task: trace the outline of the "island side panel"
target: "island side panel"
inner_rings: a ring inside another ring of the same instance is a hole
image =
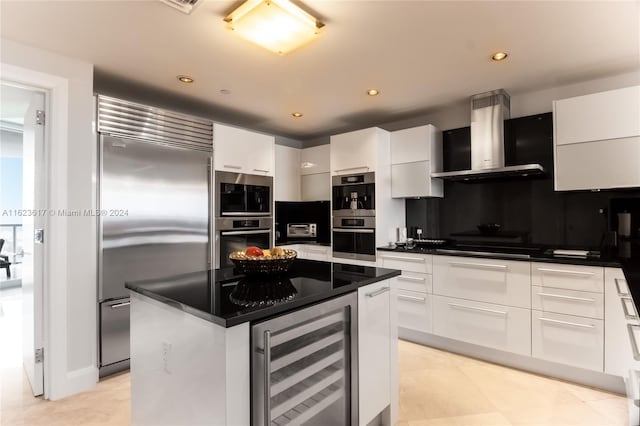
[[[251,392],[250,388],[251,384],[251,376],[250,365],[251,361],[250,332],[250,328],[249,323],[245,323],[226,329],[226,394],[227,398],[226,403],[226,426],[239,426],[250,425],[251,421]]]
[[[228,369],[228,352],[236,356],[235,352],[244,349],[229,350],[229,344],[242,340],[238,336],[244,328],[247,343],[244,351],[249,354],[249,340],[248,325],[230,330],[184,312],[178,309],[131,291],[131,387],[132,425],[232,425],[227,421],[228,415],[237,418],[249,418],[250,414],[239,415],[236,408],[229,409],[227,394],[230,387],[241,394],[232,398],[240,398],[245,395],[249,407],[249,380],[231,385],[230,381],[237,380]],[[240,368],[243,359],[248,360],[248,355],[239,357],[233,368]],[[239,371],[249,371],[249,364],[247,360],[244,368]]]

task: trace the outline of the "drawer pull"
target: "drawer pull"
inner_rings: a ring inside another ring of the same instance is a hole
[[[479,268],[484,269],[503,270],[507,270],[508,267],[506,265],[488,264],[477,263],[457,262],[451,262],[450,260],[449,264],[454,267]]]
[[[625,279],[621,279],[617,278],[613,281],[615,281],[616,288],[617,290],[618,296],[630,296],[628,289],[627,281]],[[621,288],[620,282],[624,282],[624,285],[627,290],[625,291],[627,292],[623,292]]]
[[[129,300],[128,302],[124,302],[116,304],[110,306],[111,309],[115,309],[125,307],[130,305],[131,303]]]
[[[626,319],[634,320],[638,320],[638,315],[634,313],[629,312],[626,301],[633,303],[632,299],[630,298],[620,298],[620,300],[622,304],[624,314]],[[633,311],[635,312],[635,307],[632,306]]]
[[[563,275],[572,275],[588,277],[593,276],[596,274],[592,272],[575,271],[557,269],[543,268],[537,268],[538,271]]]
[[[633,356],[635,360],[640,361],[640,353],[633,329],[636,328],[640,329],[640,326],[639,326],[635,324],[627,324],[627,327],[630,341],[633,353]]]
[[[491,309],[474,307],[452,303],[448,303],[449,306],[453,308],[483,312],[495,314],[502,315],[506,317],[508,313],[505,311],[500,311]]]
[[[366,293],[366,296],[372,298],[389,291],[391,289],[388,287],[384,287],[370,293]]]
[[[552,323],[557,324],[566,325],[574,327],[591,329],[595,328],[595,325],[591,324],[584,324],[565,321],[540,317],[542,318],[539,318],[540,321]]]
[[[403,261],[414,262],[425,263],[426,259],[425,258],[409,257],[394,256],[388,255],[381,255],[380,257],[384,259],[396,260]]]
[[[596,299],[570,296],[553,294],[549,293],[537,293],[539,296],[570,300],[585,302],[594,303]]]
[[[228,165],[226,164],[222,166],[225,168],[236,169],[238,170],[242,168],[241,166],[233,165]]]
[[[351,167],[347,168],[339,169],[334,170],[336,173],[345,171],[356,170],[364,169],[368,171],[370,168],[367,166],[359,166],[355,167]]]
[[[427,280],[424,278],[415,277],[403,276],[398,276],[397,279],[402,281],[415,282],[424,282]]]
[[[267,173],[269,172],[269,170],[263,169],[254,168],[253,170],[258,172],[262,172]]]
[[[426,298],[424,297],[419,297],[407,295],[399,294],[398,297],[399,299],[408,300],[406,301],[416,302],[418,303],[426,301]]]

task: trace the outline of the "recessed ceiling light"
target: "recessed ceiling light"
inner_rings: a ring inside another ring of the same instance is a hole
[[[371,89],[367,90],[367,95],[371,96],[375,96],[379,95],[380,92],[376,89]]]
[[[501,61],[507,58],[508,54],[505,52],[500,51],[495,53],[494,53],[491,58],[495,61]]]
[[[227,23],[227,27],[249,41],[280,55],[288,53],[308,43],[317,38],[324,24],[289,0],[247,0],[223,19]]]
[[[194,79],[191,77],[184,75],[181,75],[177,76],[177,78],[180,82],[188,84],[190,84],[194,82]]]
[[[229,89],[221,89],[220,92],[221,94],[226,95],[231,94],[231,90]]]
[[[296,118],[299,118],[303,116],[303,114],[299,112],[296,112],[292,113],[292,116]]]

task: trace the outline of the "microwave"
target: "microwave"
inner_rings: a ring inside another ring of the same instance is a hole
[[[272,207],[273,177],[217,171],[215,177],[216,217],[241,216],[245,217],[266,216],[272,216]]]

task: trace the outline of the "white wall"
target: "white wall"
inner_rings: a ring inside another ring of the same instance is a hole
[[[48,261],[45,271],[45,363],[45,397],[56,399],[94,387],[97,380],[96,353],[96,220],[92,217],[69,217],[53,216],[48,218],[46,246]],[[90,209],[95,207],[95,185],[96,141],[92,126],[93,116],[93,65],[0,38],[0,63],[2,67],[1,78],[29,85],[34,85],[50,89],[47,110],[47,153],[49,164],[47,176],[49,198],[48,207],[55,209]]]

